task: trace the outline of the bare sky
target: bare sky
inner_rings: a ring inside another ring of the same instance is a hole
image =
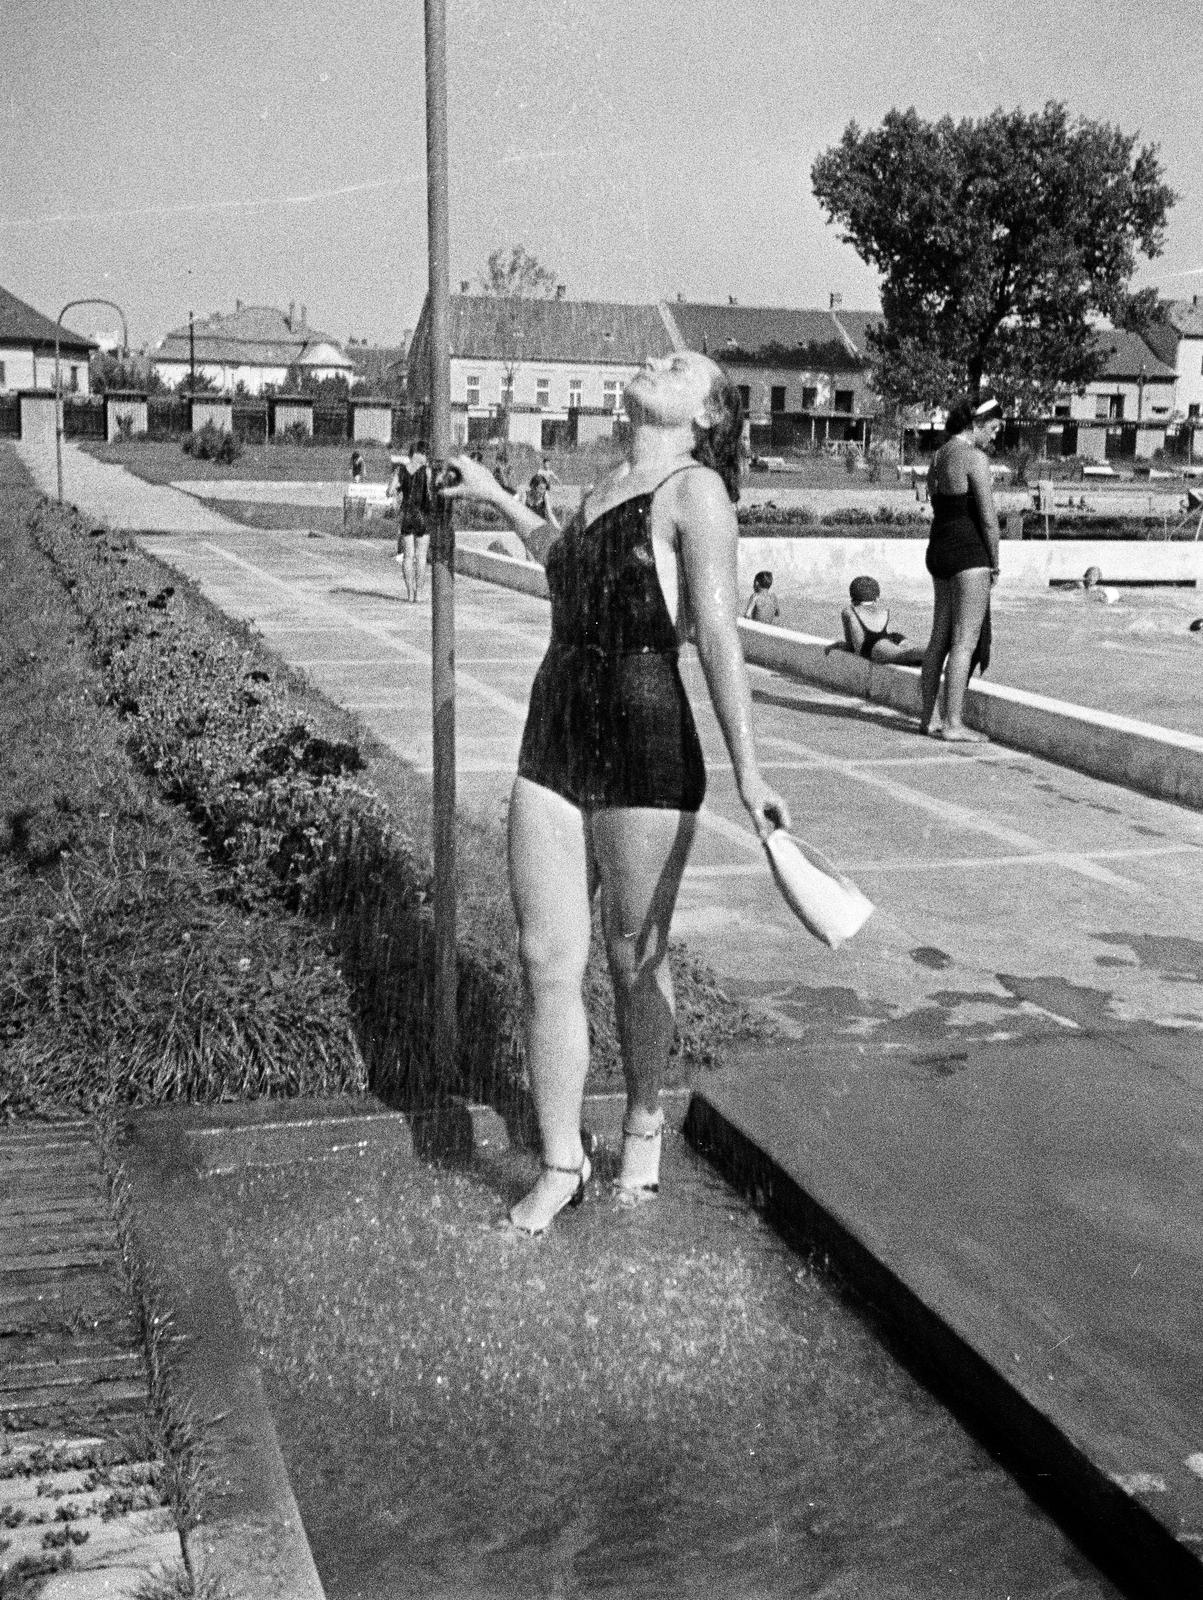
[[[1072,113],[1108,120],[1159,145],[1170,182],[1179,192],[1164,255],[1137,277],[1177,296],[1202,290],[1203,186],[1199,160],[1198,11],[1193,0],[856,0],[844,7],[780,0],[448,0],[452,279],[476,278],[491,248],[521,241],[580,298],[737,297],[744,303],[822,305],[837,290],[850,308],[876,305],[876,278],[826,224],[809,188],[809,165],[854,120],[872,127],[892,105],[961,116],[1064,99]],[[99,293],[124,305],[134,346],[152,343],[186,318],[234,303],[307,304],[310,323],[332,334],[392,342],[415,321],[426,285],[422,0],[0,0],[4,57],[0,62],[0,284],[53,317],[68,299]],[[71,318],[83,332],[109,326],[103,310]]]

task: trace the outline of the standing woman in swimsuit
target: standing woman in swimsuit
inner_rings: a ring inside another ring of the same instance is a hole
[[[461,483],[449,493],[488,503],[503,515],[547,573],[552,605],[552,639],[534,682],[509,813],[509,863],[526,1000],[528,1069],[542,1136],[542,1172],[533,1189],[510,1212],[510,1223],[527,1234],[541,1234],[561,1210],[582,1200],[592,1170],[579,1134],[588,1057],[588,1034],[582,987],[590,947],[592,899],[600,892],[603,931],[614,989],[627,1092],[617,1198],[632,1203],[657,1190],[663,1118],[658,1095],[674,1034],[674,1000],[668,960],[669,928],[706,784],[701,749],[676,660],[689,623],[745,808],[761,838],[789,822],[786,803],[760,776],[753,739],[751,697],[737,628],[736,517],[742,415],[738,391],[707,356],[680,352],[648,362],[626,388],[625,404],[631,424],[627,460],[583,498],[581,508],[561,535],[503,491],[485,469],[463,457],[454,462]]]
[[[951,405],[946,424],[946,440],[934,458],[927,480],[934,514],[925,563],[935,585],[933,624],[921,671],[921,731],[953,742],[978,742],[984,737],[963,725],[963,706],[974,655],[986,620],[992,586],[999,576],[999,530],[986,451],[1001,427],[998,403],[991,399],[980,404],[966,396]],[[945,680],[943,719],[939,730],[932,727],[943,669]]]

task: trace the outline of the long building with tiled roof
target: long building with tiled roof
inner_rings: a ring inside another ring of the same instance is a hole
[[[56,322],[0,286],[0,393],[14,393],[21,390],[52,389],[55,382]],[[83,394],[89,393],[88,365],[91,354],[98,348],[97,343],[64,327],[58,330],[59,354],[62,380],[65,391]]]
[[[621,413],[626,384],[647,358],[671,353],[675,344],[660,310],[654,305],[569,300],[561,291],[553,298],[525,299],[463,294],[452,296],[449,303],[449,342],[453,431],[461,442],[484,441],[504,427],[507,439],[545,449],[558,442],[582,443],[611,433]],[[419,405],[428,400],[429,310],[425,304],[409,351],[410,401]]]
[[[339,341],[330,335],[309,327],[304,306],[298,315],[294,304],[288,312],[269,306],[245,306],[239,301],[233,313],[217,312],[176,329],[160,340],[150,361],[166,385],[177,388],[193,368],[226,393],[241,386],[251,394],[284,387],[289,369],[296,366],[317,380],[338,376],[353,380],[356,368]]]

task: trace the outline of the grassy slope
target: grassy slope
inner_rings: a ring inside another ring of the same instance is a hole
[[[295,917],[242,909],[231,901],[184,812],[160,799],[131,763],[122,725],[109,705],[72,600],[28,536],[25,519],[38,497],[18,479],[11,452],[0,456],[0,817],[0,1114],[95,1104],[112,1093],[127,1100],[328,1090],[362,1084],[363,1068],[352,1030],[348,993],[317,928]]]

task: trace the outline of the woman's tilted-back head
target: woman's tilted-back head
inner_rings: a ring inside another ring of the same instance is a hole
[[[695,351],[676,351],[671,356],[650,358],[632,379],[625,392],[626,411],[636,426],[693,428],[695,458],[719,473],[732,500],[738,499],[743,415],[739,391],[717,364],[707,356]]]

